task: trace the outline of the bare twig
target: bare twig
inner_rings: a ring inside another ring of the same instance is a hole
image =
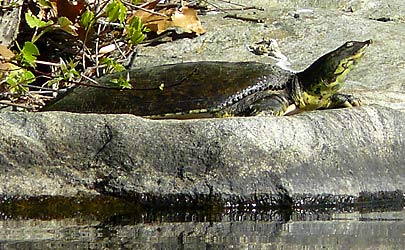
[[[20,104],[13,103],[10,101],[8,101],[0,100],[0,104],[6,105],[9,106],[23,108],[29,110],[33,110],[34,108],[35,107],[29,106],[28,106]]]
[[[60,67],[60,63],[55,63],[44,61],[39,60],[35,60],[35,63],[45,65],[51,66]]]
[[[248,6],[236,3],[229,1],[222,0],[221,2],[227,3],[230,4],[241,7],[239,8],[224,8],[220,7],[217,5],[208,1],[207,2],[207,3],[215,8],[215,9],[225,13],[228,13],[229,11],[252,10],[252,9],[257,10],[264,11],[264,9],[263,8],[259,8],[254,6]]]
[[[97,84],[97,86],[100,86],[99,82],[98,82],[95,80],[83,74],[81,74],[82,77],[89,81],[95,83],[93,84]]]
[[[43,90],[55,92],[58,92],[59,90],[54,89],[46,87],[33,85],[23,85],[28,87],[31,88]],[[32,92],[31,90],[30,92]]]
[[[232,2],[228,0],[219,0],[219,1],[230,4],[236,6],[241,7],[237,9],[232,9],[235,10],[248,10],[253,9],[263,11],[265,10],[263,8],[259,8],[254,6],[248,6],[241,4]],[[226,9],[229,10],[233,10],[231,9]]]
[[[99,63],[99,59],[98,61],[99,53],[99,46],[101,29],[101,25],[99,25],[97,30],[97,34],[95,46],[95,64],[97,68],[96,69],[96,76],[98,77],[100,76],[99,67],[98,69]]]
[[[258,23],[263,23],[264,21],[264,20],[256,18],[246,17],[239,16],[235,14],[236,15],[232,14],[227,14],[229,15],[224,16],[224,18],[230,18],[246,21]]]
[[[99,24],[107,26],[107,25],[112,26],[118,27],[122,27],[122,25],[123,24],[117,23],[106,21],[100,18],[100,19],[97,20],[97,24],[98,22]]]
[[[32,94],[40,95],[41,97],[42,99],[42,97],[51,98],[51,99],[54,98],[54,97],[43,96],[47,94],[51,95],[55,93],[56,92],[59,94],[66,93],[67,89],[60,89],[56,91],[30,91],[29,93]]]
[[[125,51],[122,51],[120,47],[121,45],[116,41],[118,40],[114,39],[114,43],[117,49],[121,55],[121,56],[125,58],[126,56],[124,52]]]
[[[148,3],[149,5],[149,2],[146,3],[138,6],[139,5],[135,5],[128,2],[124,1],[125,5],[129,6],[135,9],[140,10],[147,12],[151,14],[157,15],[165,17],[169,17],[168,16],[162,13],[154,11],[155,10],[152,10],[144,8]]]

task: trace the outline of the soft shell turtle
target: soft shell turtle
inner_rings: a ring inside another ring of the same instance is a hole
[[[71,92],[46,106],[43,110],[61,110],[77,112],[114,113],[128,113],[151,118],[187,118],[266,115],[282,115],[289,113],[291,105],[299,110],[309,110],[356,106],[360,105],[359,100],[350,95],[340,94],[339,90],[343,87],[344,81],[348,73],[365,53],[365,48],[371,43],[371,39],[363,42],[359,41],[349,41],[338,48],[324,55],[318,59],[304,71],[296,73],[284,70],[276,66],[251,62],[199,62],[174,64],[135,69],[105,76],[98,81],[105,84],[114,79],[128,76],[134,88],[130,90],[119,90],[81,86],[74,89]]]

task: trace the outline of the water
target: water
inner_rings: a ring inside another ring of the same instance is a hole
[[[192,213],[150,213],[119,215],[114,215],[107,217],[100,217],[93,215],[80,215],[64,218],[8,218],[4,214],[0,222],[0,249],[143,249],[293,249],[405,249],[405,210],[380,212],[376,211],[365,211],[337,212],[319,211],[315,212],[305,211],[269,211],[263,212],[251,211],[247,212],[229,211],[223,211],[219,213],[208,213],[204,212]]]

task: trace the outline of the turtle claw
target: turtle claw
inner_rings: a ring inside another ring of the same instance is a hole
[[[361,106],[361,100],[351,95],[341,94],[336,94],[331,97],[331,103],[330,108],[349,107],[354,107]]]
[[[355,107],[357,106],[361,106],[362,104],[360,99],[352,97],[354,98],[352,99],[350,104]]]
[[[345,103],[344,104],[345,107],[354,107],[361,106],[361,101],[360,99],[350,95],[346,95],[347,99]]]
[[[267,111],[262,111],[255,114],[255,116],[277,116],[281,115],[277,112],[270,110],[265,110]]]

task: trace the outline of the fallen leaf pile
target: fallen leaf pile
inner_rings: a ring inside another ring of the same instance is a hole
[[[0,44],[0,80],[1,80],[5,77],[5,73],[11,70],[13,65],[12,64],[8,62],[13,56],[14,58],[14,53],[5,46]],[[0,81],[0,91],[4,91],[3,83],[2,85]]]
[[[42,100],[48,100],[55,97],[62,90],[75,85],[83,84],[83,78],[89,79],[98,77],[103,74],[125,70],[125,63],[131,59],[133,47],[150,38],[154,39],[165,31],[174,31],[178,34],[186,33],[198,36],[206,32],[199,20],[197,10],[188,6],[186,1],[182,1],[182,5],[170,4],[161,4],[159,0],[145,1],[129,0],[40,0],[33,2],[21,16],[25,21],[25,25],[20,28],[18,36],[25,38],[15,43],[10,48],[0,45],[0,102],[2,106],[11,104],[19,107],[23,104],[31,110],[35,110],[44,105]],[[149,38],[148,33],[154,33]]]
[[[8,62],[9,60],[15,56],[15,54],[9,49],[5,46],[0,44],[0,78],[2,73],[12,69],[11,68],[12,64]]]
[[[140,18],[143,24],[150,29],[150,30],[159,34],[171,28],[180,28],[186,33],[194,33],[198,35],[205,33],[205,30],[202,25],[197,16],[197,10],[190,8],[185,5],[178,9],[171,7],[172,8],[167,7],[157,10],[156,11],[157,3],[160,1],[158,0],[149,3],[143,6],[142,5],[143,9],[137,10],[133,15]],[[153,11],[147,11],[145,10],[155,10]]]

